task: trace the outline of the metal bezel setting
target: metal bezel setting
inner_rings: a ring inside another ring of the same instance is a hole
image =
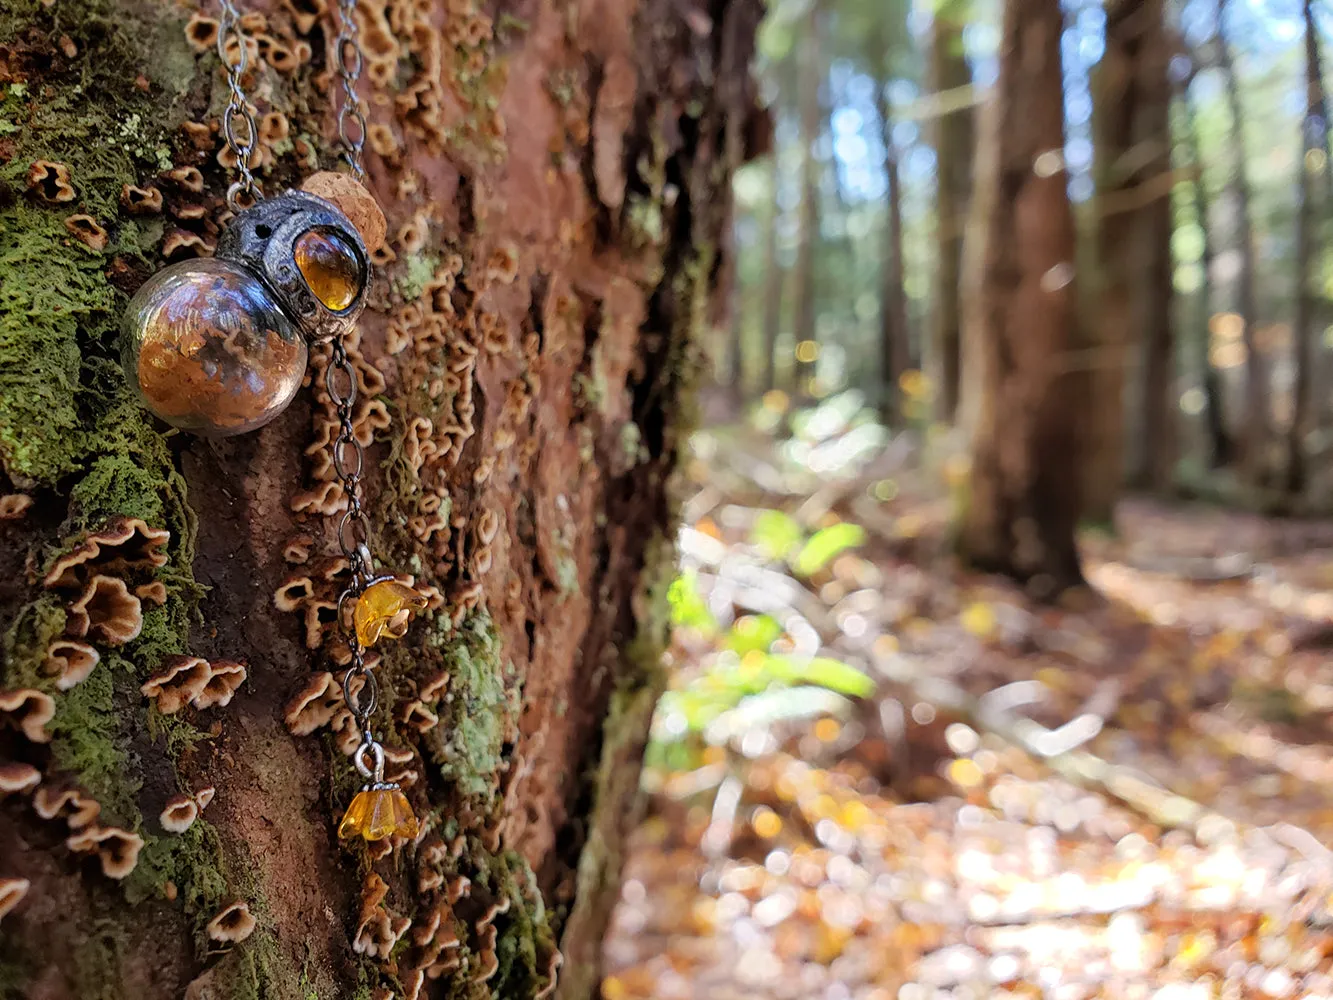
[[[371,279],[371,264],[363,239],[342,211],[326,200],[302,191],[289,191],[277,197],[264,200],[235,215],[220,238],[214,256],[243,265],[261,278],[274,294],[282,308],[311,341],[322,343],[338,338],[350,328],[364,307]],[[326,307],[310,290],[295,261],[295,244],[300,237],[311,231],[331,231],[355,249],[362,279],[353,302],[345,310],[333,311]]]

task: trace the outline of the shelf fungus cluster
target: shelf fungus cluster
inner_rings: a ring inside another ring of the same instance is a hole
[[[246,666],[241,662],[230,660],[209,661],[197,656],[173,655],[166,659],[159,670],[141,686],[141,693],[154,701],[159,712],[165,715],[176,714],[188,704],[199,710],[228,705],[247,675]]]
[[[152,576],[168,562],[169,530],[152,527],[139,518],[117,518],[88,536],[72,550],[56,558],[44,576],[42,586],[67,598],[65,636],[56,640],[48,651],[46,671],[57,676],[62,691],[87,678],[99,656],[89,643],[117,646],[135,639],[143,628],[143,595],[154,601],[163,589]]]
[[[54,558],[40,579],[44,589],[57,597],[64,607],[64,630],[49,640],[37,672],[58,694],[32,688],[0,690],[0,728],[15,730],[28,743],[42,745],[52,742],[51,724],[60,708],[57,699],[87,681],[102,661],[106,650],[134,641],[143,629],[144,607],[165,604],[169,593],[158,572],[167,565],[170,532],[133,517],[118,517],[90,533],[70,549]],[[0,764],[0,796],[30,796],[32,810],[44,821],[65,824],[67,848],[74,854],[95,858],[104,875],[121,880],[134,871],[146,839],[134,830],[102,822],[102,806],[92,795],[60,774],[45,774],[33,763],[14,761]],[[165,715],[180,711],[186,704],[199,708],[227,705],[247,674],[240,662],[177,656],[168,658],[141,688]],[[159,818],[166,833],[185,833],[211,799],[215,790],[208,787],[169,799]]]

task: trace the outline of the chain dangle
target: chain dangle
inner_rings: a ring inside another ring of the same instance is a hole
[[[425,609],[428,599],[389,576],[378,576],[370,547],[371,526],[361,498],[366,453],[357,435],[353,417],[358,399],[358,376],[348,349],[346,329],[328,339],[329,359],[324,372],[324,386],[337,414],[338,432],[332,444],[332,467],[346,506],[336,523],[337,538],[350,578],[337,601],[337,618],[350,654],[342,682],[342,695],[362,736],[352,761],[368,782],[352,800],[339,826],[339,836],[360,835],[370,841],[393,835],[416,837],[419,826],[398,784],[384,779],[385,750],[370,728],[378,701],[378,680],[368,665],[368,649],[383,635],[399,639],[412,615]],[[241,84],[251,55],[234,0],[219,0],[222,10],[217,50],[226,70],[230,96],[221,122],[227,145],[236,158],[238,178],[227,191],[227,205],[237,213],[263,198],[250,167],[259,132]],[[368,127],[357,92],[363,61],[356,18],[356,0],[338,0],[335,56],[343,97],[336,113],[342,156],[358,184],[365,181],[363,149]]]
[[[350,606],[372,582],[374,573],[373,558],[369,549],[370,523],[362,506],[361,483],[364,467],[364,449],[356,437],[353,416],[357,395],[356,373],[342,338],[336,338],[330,343],[331,356],[325,372],[325,387],[337,413],[339,432],[332,445],[333,469],[346,499],[346,509],[337,522],[338,542],[351,574],[351,582],[338,599],[338,617],[351,653],[351,662],[343,680],[344,697],[362,732],[363,745],[375,743],[367,724],[376,707],[377,687],[374,675],[365,666],[365,653],[354,628],[348,625]]]
[[[249,63],[248,39],[240,26],[240,16],[232,0],[220,0],[222,14],[216,44],[217,54],[226,72],[230,98],[222,116],[222,128],[227,145],[236,158],[239,178],[229,186],[226,197],[228,207],[234,212],[238,212],[263,198],[251,169],[251,161],[256,145],[258,133],[256,122],[242,87],[242,80]],[[238,120],[244,125],[244,137],[238,136],[236,128]],[[235,46],[236,57],[234,62],[229,51]]]
[[[367,130],[367,123],[361,107],[357,86],[363,67],[363,57],[359,39],[359,30],[355,17],[357,0],[338,0],[339,31],[335,40],[338,68],[344,95],[338,116],[339,137],[344,148],[343,157],[358,182],[365,182],[363,151]]]

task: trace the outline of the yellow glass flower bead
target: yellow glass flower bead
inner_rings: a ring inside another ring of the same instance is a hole
[[[418,833],[418,824],[410,805],[402,791],[396,786],[362,788],[349,805],[339,825],[338,834],[341,838],[360,836],[368,841],[375,841],[393,835],[414,839]]]
[[[310,289],[327,308],[335,312],[341,312],[353,304],[362,284],[361,266],[356,253],[345,239],[332,232],[312,230],[297,238],[294,248],[295,262]]]
[[[371,585],[357,600],[353,616],[357,639],[363,647],[371,648],[383,635],[393,639],[401,638],[406,632],[413,615],[425,610],[428,599],[407,586],[394,580],[386,580]]]

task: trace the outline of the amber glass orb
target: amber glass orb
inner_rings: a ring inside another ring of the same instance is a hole
[[[158,272],[145,283],[130,302],[123,324],[123,363],[129,379],[147,408],[173,426],[202,435],[225,436],[247,432],[266,424],[282,412],[299,389],[308,363],[306,341],[258,278],[235,264],[213,258],[184,261]]]

